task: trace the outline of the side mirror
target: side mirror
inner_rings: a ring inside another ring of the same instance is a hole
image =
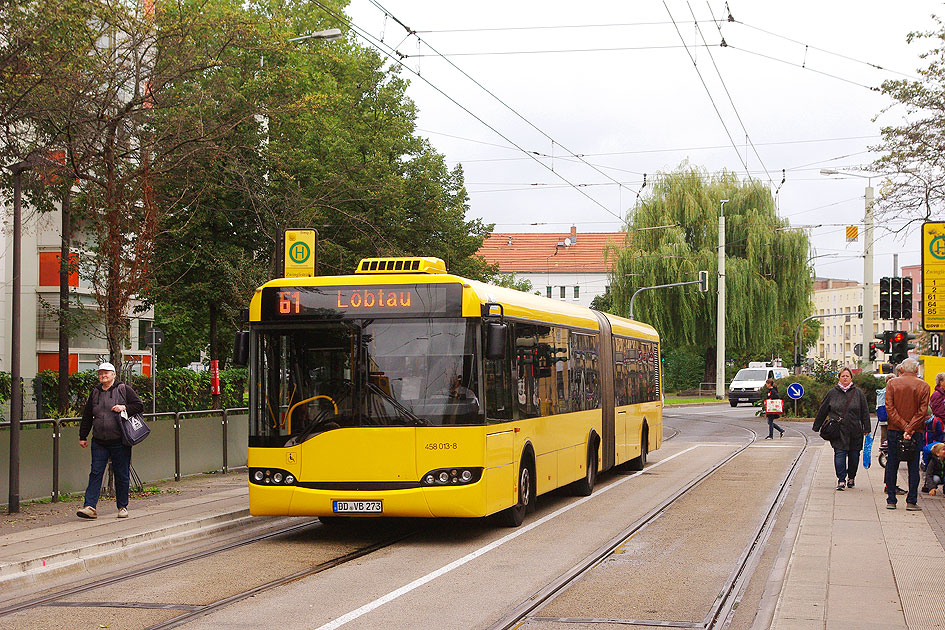
[[[508,325],[503,322],[491,321],[486,323],[486,340],[485,357],[489,360],[500,360],[506,357]]]
[[[244,367],[248,364],[249,352],[249,331],[238,331],[235,336],[233,348],[233,363],[235,366]]]

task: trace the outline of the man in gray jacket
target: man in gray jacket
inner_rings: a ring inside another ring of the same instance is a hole
[[[88,447],[88,435],[92,430],[91,469],[83,507],[76,512],[80,518],[97,519],[96,506],[100,496],[102,481],[107,463],[111,458],[115,481],[116,500],[119,518],[128,518],[131,448],[123,443],[120,423],[120,414],[123,410],[130,416],[143,412],[143,404],[130,386],[116,382],[116,372],[113,364],[104,361],[99,367],[98,373],[99,383],[91,392],[84,409],[79,434],[79,443],[82,448]]]

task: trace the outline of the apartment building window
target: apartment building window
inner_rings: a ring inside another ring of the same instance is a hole
[[[559,295],[562,300],[566,297],[566,287],[564,286],[560,286],[559,289]]]
[[[578,299],[580,295],[579,286],[574,286],[573,289],[573,295],[574,299]]]
[[[552,296],[552,287],[550,286],[546,286],[546,297],[551,298]]]

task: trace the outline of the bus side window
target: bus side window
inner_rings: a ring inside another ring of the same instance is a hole
[[[483,366],[486,422],[492,424],[504,422],[514,418],[514,411],[513,396],[515,388],[515,382],[512,378],[512,361],[513,353],[507,350],[505,358],[496,360],[483,359]]]

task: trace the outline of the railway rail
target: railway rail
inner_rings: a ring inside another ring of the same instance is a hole
[[[570,587],[580,581],[623,545],[665,513],[667,509],[696,488],[708,478],[722,469],[758,441],[758,433],[752,429],[732,424],[752,433],[752,439],[671,495],[594,552],[589,557],[530,597],[489,628],[489,630],[509,630],[526,626],[532,627],[542,623],[611,624],[668,628],[702,628],[708,630],[725,627],[730,622],[739,598],[758,561],[775,523],[775,518],[784,502],[802,459],[810,445],[808,435],[796,430],[805,441],[780,483],[776,494],[722,588],[715,602],[701,622],[692,622],[669,620],[542,616],[541,611]]]

